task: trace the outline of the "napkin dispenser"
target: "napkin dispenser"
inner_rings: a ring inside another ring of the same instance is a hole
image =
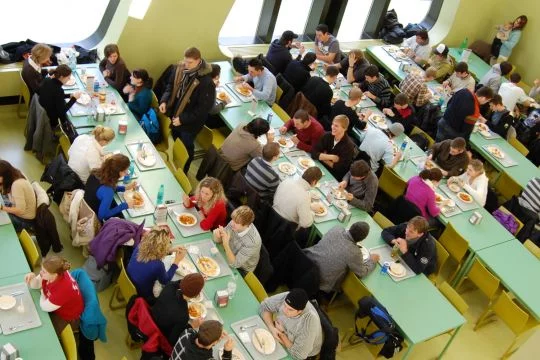
[[[16,360],[19,356],[19,351],[10,343],[6,343],[2,348],[0,354],[0,360]]]
[[[469,222],[474,225],[480,224],[481,220],[482,222],[483,217],[481,213],[477,211],[474,211],[470,218],[469,217]]]
[[[167,224],[167,207],[164,205],[158,205],[156,208],[154,213],[155,223],[157,225]]]
[[[217,290],[215,294],[215,302],[218,308],[226,307],[228,305],[229,299],[229,295],[227,290]]]
[[[105,120],[105,112],[103,108],[99,107],[97,107],[96,114],[96,121],[99,122],[104,122]]]
[[[351,217],[351,213],[349,209],[347,208],[342,208],[337,217],[338,220],[343,223],[347,223],[350,221]]]

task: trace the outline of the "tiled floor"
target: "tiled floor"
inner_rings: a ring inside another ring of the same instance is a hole
[[[499,358],[511,341],[512,332],[498,319],[474,333],[472,329],[474,323],[488,302],[478,290],[464,292],[463,297],[470,306],[469,312],[465,315],[468,321],[463,327],[446,354],[445,359],[473,359],[478,360]],[[43,172],[43,166],[31,153],[23,151],[24,141],[23,135],[25,120],[17,118],[15,106],[0,106],[0,158],[10,161],[15,166],[21,169],[31,180],[38,180]],[[130,360],[140,359],[139,351],[130,351],[125,344],[124,340],[126,335],[126,322],[123,310],[112,311],[107,307],[112,291],[112,287],[99,294],[102,309],[108,320],[108,343],[96,343],[96,359],[118,360],[125,356]],[[353,326],[354,314],[353,305],[349,303],[343,298],[338,298],[336,302],[328,312],[333,322],[340,330],[340,337]],[[69,233],[68,228],[58,212],[57,207],[53,205],[52,209],[55,215],[64,247],[63,255],[71,261],[74,267],[80,267],[84,261],[80,249],[74,248],[70,245]],[[432,359],[436,358],[445,345],[450,335],[442,335],[416,346],[411,358],[415,360]],[[535,341],[540,341],[540,332],[536,331],[511,359],[540,359]],[[348,347],[344,341],[342,349],[338,354],[337,359],[341,360],[372,359],[371,355],[364,345]],[[195,161],[189,174],[192,181],[199,162]],[[530,283],[537,284],[537,279]],[[427,300],[419,298],[419,302]]]

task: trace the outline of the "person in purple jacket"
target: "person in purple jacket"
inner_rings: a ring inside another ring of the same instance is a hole
[[[138,294],[146,299],[150,304],[154,303],[153,287],[156,280],[165,285],[170,282],[178,267],[178,265],[185,256],[187,252],[185,248],[181,246],[172,248],[168,230],[157,227],[154,227],[142,237],[141,241],[134,251],[127,267],[127,274],[135,286]],[[170,252],[174,252],[174,256],[173,263],[167,271],[162,260]]]
[[[434,168],[430,169],[425,169],[421,171],[419,175],[411,178],[407,183],[407,188],[405,194],[405,199],[418,207],[423,217],[430,221],[430,225],[436,223],[435,217],[439,215],[440,209],[437,204],[435,190],[442,178],[442,171],[438,168]]]

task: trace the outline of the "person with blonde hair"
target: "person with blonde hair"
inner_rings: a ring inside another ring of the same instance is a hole
[[[140,242],[135,248],[127,267],[127,272],[131,280],[135,286],[138,294],[146,299],[149,303],[153,304],[155,300],[153,293],[153,287],[156,280],[165,285],[170,282],[176,271],[180,262],[185,256],[187,252],[185,248],[181,246],[172,248],[168,230],[167,229],[154,226],[150,231],[144,234]],[[174,259],[170,268],[166,270],[162,259],[172,251],[174,254]]]
[[[456,183],[471,195],[477,203],[483,207],[486,202],[488,190],[488,184],[489,180],[485,173],[483,163],[477,159],[473,159],[468,164],[466,172],[460,175],[461,176],[452,177],[447,181],[450,183]]]
[[[120,52],[118,46],[115,44],[107,44],[104,49],[104,54],[105,58],[99,63],[99,68],[108,84],[112,86],[121,94],[122,94],[124,86],[129,83],[130,73],[124,61],[120,56]]]
[[[122,211],[133,207],[133,199],[126,199],[126,201],[117,205],[114,201],[114,195],[115,191],[122,192],[135,189],[137,185],[136,181],[124,186],[117,185],[119,179],[124,177],[128,172],[130,164],[129,158],[122,154],[115,154],[105,160],[100,168],[93,170],[87,180],[85,189],[84,198],[89,207],[93,210],[100,221],[104,221],[113,216],[120,215]]]
[[[68,152],[69,158],[68,164],[73,171],[78,175],[82,182],[86,184],[88,178],[92,170],[100,168],[103,163],[105,154],[103,148],[105,146],[109,144],[115,137],[115,133],[112,128],[99,125],[94,128],[91,134],[83,134],[78,136],[73,142]]]
[[[222,243],[225,251],[228,262],[232,267],[240,269],[246,272],[253,272],[257,266],[259,259],[262,241],[259,233],[253,223],[255,215],[252,209],[244,205],[237,208],[231,213],[231,220],[226,227],[220,226],[213,231],[214,239],[216,243]]]
[[[38,92],[42,82],[47,74],[47,70],[42,67],[51,65],[51,61],[50,58],[53,52],[52,48],[45,44],[40,43],[33,46],[31,52],[31,56],[24,60],[21,75],[29,90],[30,94],[30,98],[32,98],[33,94]]]
[[[311,154],[313,159],[320,160],[336,179],[341,179],[346,174],[353,160],[355,149],[355,144],[346,133],[349,125],[349,118],[345,115],[337,115],[332,122],[331,131],[324,134],[319,141],[314,147]]]
[[[340,71],[346,78],[348,83],[359,83],[365,81],[365,71],[370,64],[368,60],[366,59],[362,50],[358,49],[354,49],[349,52],[348,56],[343,58],[336,66]]]
[[[200,226],[203,230],[212,230],[220,226],[224,226],[225,224],[227,214],[226,205],[227,200],[225,196],[223,187],[221,183],[218,179],[211,177],[207,177],[200,181],[193,196],[183,195],[183,203],[186,208],[190,208],[194,207],[198,210],[201,217]]]
[[[360,119],[358,114],[355,109],[362,99],[363,93],[359,88],[353,87],[349,92],[347,100],[338,99],[332,106],[330,115],[330,119],[334,119],[337,115],[345,115],[349,119],[349,123],[347,132],[351,137],[353,134],[353,128],[360,125]]]
[[[51,319],[54,327],[57,334],[60,334],[68,323],[78,329],[78,321],[84,309],[84,303],[83,298],[76,281],[68,271],[71,267],[70,263],[64,258],[58,255],[51,255],[43,259],[41,269],[39,274],[29,273],[25,276],[25,281],[28,286],[33,289],[41,289],[40,306],[41,310],[47,312],[51,313]]]

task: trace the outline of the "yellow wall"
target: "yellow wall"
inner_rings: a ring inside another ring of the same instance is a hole
[[[235,0],[153,0],[143,20],[129,18],[118,42],[121,54],[130,69],[138,67],[146,68],[154,79],[157,79],[168,65],[182,59],[184,50],[193,45],[200,49],[205,59],[214,60],[224,58],[219,50],[217,41],[219,32],[232,5]]]
[[[540,0],[461,0],[458,10],[449,34],[444,41],[448,46],[459,46],[463,39],[467,36],[469,40],[469,44],[478,39],[490,43],[495,35],[494,26],[514,19],[518,16],[523,14],[527,15],[529,21],[518,44],[514,49],[510,58],[510,62],[515,65],[517,70],[522,75],[524,83],[531,84],[534,79],[540,77],[540,69],[537,65],[540,55],[540,49],[537,44],[540,31],[540,22],[536,14],[540,14]]]

